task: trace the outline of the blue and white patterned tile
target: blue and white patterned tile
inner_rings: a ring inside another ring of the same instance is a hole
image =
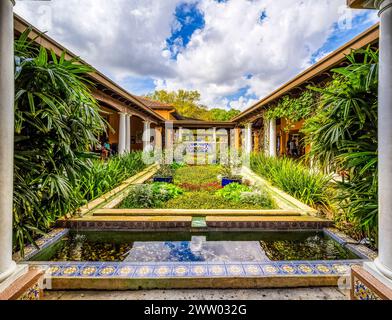
[[[99,276],[100,265],[91,265],[87,264],[85,265],[80,267],[79,275],[82,277],[95,277]]]
[[[167,277],[172,276],[172,271],[173,267],[169,264],[165,264],[161,265],[158,265],[154,267],[153,276],[156,277]]]
[[[243,264],[243,266],[245,273],[246,276],[263,276],[264,274],[262,269],[261,266],[253,263],[251,264]]]
[[[79,276],[80,274],[80,270],[82,266],[83,265],[72,264],[68,264],[64,266],[63,266],[60,273],[59,272],[58,276],[67,277],[72,277]]]
[[[153,274],[154,268],[154,266],[152,265],[141,265],[137,266],[135,271],[134,276],[140,278],[148,278],[153,277],[154,273]]]
[[[265,276],[273,276],[281,274],[282,272],[279,267],[278,264],[274,263],[267,263],[261,265],[263,272]]]
[[[197,263],[199,264],[192,265],[190,269],[190,274],[191,276],[200,277],[207,276],[208,274],[208,265],[206,264],[201,264]]]
[[[190,275],[191,268],[190,264],[176,264],[178,265],[174,266],[173,267],[172,275],[175,277],[186,277]]]
[[[116,274],[116,273],[118,269],[118,264],[114,263],[108,264],[105,263],[99,267],[98,273],[99,277],[111,277]]]
[[[228,264],[226,265],[227,275],[230,276],[243,276],[245,275],[245,271],[242,265],[240,264]]]
[[[115,276],[120,277],[133,277],[137,268],[137,266],[120,263],[118,266]]]
[[[329,275],[334,274],[336,273],[332,266],[332,264],[327,262],[318,261],[316,262],[311,262],[310,264],[315,271],[316,274],[321,275]]]
[[[296,266],[298,274],[306,276],[308,275],[312,275],[317,274],[317,272],[314,267],[310,264],[305,262],[299,262],[301,263],[296,263]]]
[[[46,271],[47,274],[53,277],[58,276],[62,274],[62,270],[64,267],[64,265],[62,264],[53,264],[47,267],[49,268]]]
[[[282,262],[284,263],[279,263],[278,266],[281,272],[281,274],[288,275],[295,275],[300,274],[300,272],[298,268],[295,264],[288,262]]]
[[[228,275],[224,264],[220,264],[216,263],[218,264],[212,264],[208,265],[208,271],[209,275],[215,277],[220,277]]]
[[[66,235],[69,231],[69,229],[59,228],[58,229],[54,229],[36,241],[36,244],[39,248],[33,245],[29,245],[25,247],[24,252],[23,260],[28,260],[32,258],[33,256],[37,254],[42,250],[46,248]]]

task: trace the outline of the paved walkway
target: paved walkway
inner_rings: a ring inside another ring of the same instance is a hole
[[[342,293],[339,289],[332,287],[317,287],[315,288],[276,289],[257,289],[235,290],[230,289],[226,290],[196,290],[192,289],[186,290],[151,290],[129,291],[49,291],[45,292],[45,299],[48,300],[161,300],[252,300],[344,300],[348,297],[347,293]]]

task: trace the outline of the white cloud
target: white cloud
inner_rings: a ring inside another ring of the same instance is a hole
[[[344,22],[348,12],[345,8],[346,0],[251,0],[231,0],[220,3],[214,0],[198,0],[198,8],[204,14],[205,24],[204,29],[196,31],[185,49],[181,48],[176,60],[172,60],[170,51],[166,47],[166,40],[171,34],[172,29],[179,30],[180,26],[174,16],[176,6],[185,1],[177,0],[52,0],[49,5],[52,24],[48,29],[51,36],[98,68],[121,80],[126,77],[149,77],[155,79],[155,84],[158,89],[176,90],[180,88],[199,90],[202,95],[203,103],[211,107],[233,107],[243,109],[269,93],[307,67],[313,54],[321,48],[333,31],[333,27],[337,23],[347,26]],[[15,10],[34,23],[48,23],[38,11],[37,5],[26,2],[19,2]],[[241,88],[249,88],[246,94],[231,102],[225,96],[233,95]],[[267,16],[262,22],[259,18],[264,10]]]

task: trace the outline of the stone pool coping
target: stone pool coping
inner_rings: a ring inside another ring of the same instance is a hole
[[[68,234],[71,229],[55,229],[37,241],[39,249],[34,246],[26,246],[24,259],[19,255],[13,256],[21,263],[26,263],[33,267],[46,270],[46,278],[51,280],[52,289],[115,289],[119,290],[145,288],[206,288],[210,287],[223,288],[251,288],[274,287],[317,286],[336,285],[340,278],[349,276],[351,267],[360,265],[364,262],[373,259],[376,253],[361,244],[356,244],[354,240],[334,228],[328,228],[323,231],[342,245],[350,249],[363,259],[349,260],[287,261],[245,262],[69,262],[28,261],[35,255]]]

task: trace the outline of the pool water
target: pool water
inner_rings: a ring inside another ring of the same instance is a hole
[[[200,261],[223,262],[255,262],[289,260],[334,260],[357,259],[356,255],[336,242],[322,232],[240,232],[181,233],[176,232],[162,233],[156,233],[146,232],[142,233],[128,232],[70,232],[68,235],[49,247],[43,250],[31,259],[37,261],[90,261],[145,262],[187,262]]]

